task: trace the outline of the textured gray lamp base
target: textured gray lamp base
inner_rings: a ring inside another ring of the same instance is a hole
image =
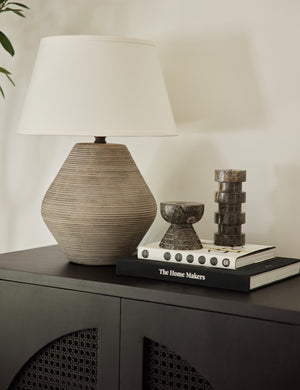
[[[161,214],[164,219],[171,224],[161,241],[159,245],[162,248],[168,249],[189,250],[195,250],[203,248],[201,242],[192,225],[197,222],[202,218],[204,211],[204,204],[193,202],[178,202],[162,202],[160,205]]]
[[[132,254],[154,220],[156,213],[156,202],[125,145],[93,143],[79,143],[74,146],[59,172],[47,191],[42,204],[42,213],[43,219],[69,261],[80,264],[95,265],[101,265],[114,264],[117,258]]]

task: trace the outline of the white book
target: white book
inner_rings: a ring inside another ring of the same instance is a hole
[[[243,246],[238,246],[232,247],[215,245],[211,240],[201,240],[203,248],[198,250],[182,250],[166,249],[159,247],[159,242],[156,242],[138,246],[137,255],[138,259],[161,261],[202,266],[231,269],[235,269],[270,259],[275,258],[275,246],[260,245],[252,244],[247,244]]]

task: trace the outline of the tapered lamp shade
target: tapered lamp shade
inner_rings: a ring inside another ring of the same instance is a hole
[[[176,135],[174,120],[154,44],[148,41],[110,37],[86,36],[59,36],[44,38],[41,42],[19,125],[18,133],[31,134],[96,136],[96,143],[79,143],[75,145],[49,188],[42,202],[42,217],[68,259],[72,262],[90,265],[114,264],[117,258],[132,254],[154,220],[156,213],[156,203],[154,198],[125,145],[113,144],[106,144],[105,136],[161,136]]]
[[[149,41],[96,36],[56,36],[42,39],[33,72],[18,130],[19,133],[36,134],[103,136],[163,136],[176,134],[174,121],[157,54],[155,45]]]

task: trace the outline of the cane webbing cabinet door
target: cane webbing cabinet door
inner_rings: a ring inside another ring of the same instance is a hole
[[[60,390],[75,390],[79,389],[92,390],[105,389],[110,390],[118,388],[119,352],[119,299],[79,292],[20,283],[0,281],[0,388],[4,390],[35,390],[39,389]]]
[[[253,390],[278,390],[295,388],[296,375],[300,362],[300,327],[272,322],[179,307],[127,300],[122,300],[121,369],[121,379],[122,389],[165,390],[177,389],[202,390],[230,390],[234,389]],[[134,360],[129,358],[135,356]]]

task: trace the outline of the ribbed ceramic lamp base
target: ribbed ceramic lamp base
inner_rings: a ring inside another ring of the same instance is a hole
[[[155,200],[125,145],[114,144],[80,143],[75,145],[45,195],[42,205],[42,215],[46,224],[66,256],[72,262],[90,265],[101,265],[114,264],[117,258],[132,254],[154,220],[156,213],[156,205]]]

